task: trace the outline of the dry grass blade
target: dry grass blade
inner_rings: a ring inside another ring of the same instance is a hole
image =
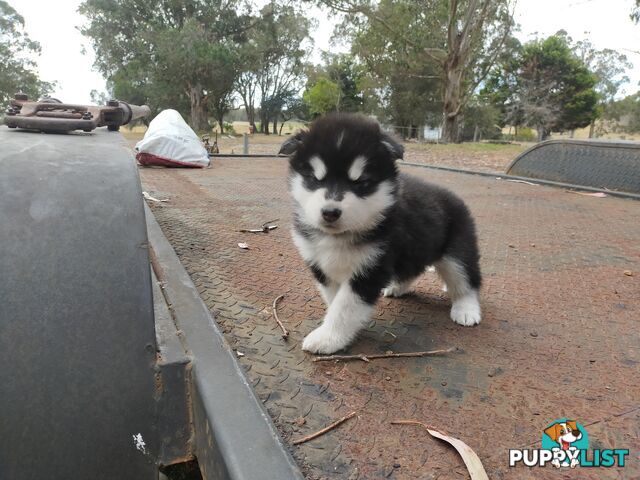
[[[336,421],[324,428],[314,433],[301,438],[291,442],[295,445],[301,444],[318,437],[322,435],[335,428],[347,420],[351,418],[356,415],[356,410]]]
[[[458,452],[462,458],[466,466],[472,480],[490,480],[483,466],[481,461],[477,455],[467,444],[460,440],[445,434],[421,422],[414,420],[395,420],[390,424],[399,425],[417,425],[426,429],[430,435],[446,442],[453,446]]]
[[[279,296],[273,301],[272,309],[273,315],[276,321],[280,327],[282,331],[282,338],[286,340],[288,338],[289,334],[289,333],[283,324],[280,320],[278,316],[277,309],[277,302],[286,296],[284,294]]]

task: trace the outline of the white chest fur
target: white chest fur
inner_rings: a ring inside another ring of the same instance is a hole
[[[294,230],[292,233],[294,242],[305,260],[318,266],[329,279],[340,284],[350,279],[353,275],[358,273],[371,264],[381,255],[382,249],[377,244],[354,245],[350,238],[342,235],[338,236],[320,234],[304,237]]]

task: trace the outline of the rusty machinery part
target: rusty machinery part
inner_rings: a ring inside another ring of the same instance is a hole
[[[99,127],[107,126],[108,130],[115,131],[134,120],[145,117],[151,113],[147,105],[139,106],[116,100],[109,100],[106,106],[67,104],[57,99],[48,97],[38,101],[30,101],[25,94],[16,94],[5,112],[4,123],[10,128],[17,128],[54,133],[59,133],[79,130],[90,132]]]

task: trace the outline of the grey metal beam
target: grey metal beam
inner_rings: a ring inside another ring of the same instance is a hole
[[[303,479],[302,475],[282,441],[270,418],[247,380],[232,351],[215,322],[188,275],[149,209],[147,208],[147,222],[150,242],[153,253],[153,268],[164,287],[163,292],[192,361],[192,383],[191,392],[195,433],[195,452],[204,478],[210,480],[226,479],[239,480],[273,479],[284,480]]]

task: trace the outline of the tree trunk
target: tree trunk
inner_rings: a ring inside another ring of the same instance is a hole
[[[450,54],[444,64],[445,82],[443,109],[444,118],[441,138],[444,143],[459,143],[460,139],[459,132],[459,118],[462,105],[463,89],[463,70],[460,57],[456,54]]]
[[[261,133],[266,134],[264,135],[269,135],[269,121],[266,112],[265,113],[263,108],[261,114]]]
[[[248,120],[249,124],[251,127],[251,132],[254,133],[256,132],[255,117],[255,109],[253,105],[250,105],[247,112]]]
[[[223,117],[219,117],[217,120],[220,128],[221,135],[225,134],[224,133],[224,124]]]
[[[473,143],[474,142],[478,142],[480,139],[480,129],[478,125],[476,125],[474,131]]]
[[[286,123],[286,120],[285,120],[280,123],[279,132],[280,137],[282,135],[282,131],[285,123]]]
[[[274,116],[273,121],[273,134],[276,135],[278,134],[278,128],[277,130],[278,120],[278,116],[277,112]]]
[[[445,115],[445,121],[444,119],[441,135],[441,141],[445,143],[458,143],[459,119],[458,115],[451,117]]]
[[[595,129],[595,119],[591,121],[589,132],[589,136],[588,138],[590,139],[594,137]]]
[[[210,131],[210,126],[208,122],[208,110],[205,96],[202,89],[199,85],[189,87],[190,107],[190,119],[191,127],[197,132]]]

